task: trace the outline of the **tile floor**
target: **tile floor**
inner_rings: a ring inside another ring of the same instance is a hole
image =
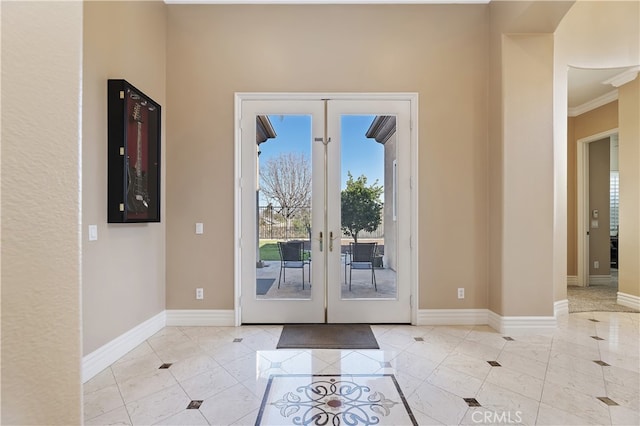
[[[587,312],[560,317],[557,331],[546,334],[524,334],[504,336],[485,326],[436,326],[372,325],[381,350],[275,350],[281,326],[206,327],[167,327],[86,383],[84,387],[84,415],[86,425],[128,424],[133,425],[252,425],[256,423],[269,378],[273,375],[309,374],[354,377],[361,375],[392,375],[396,380],[417,423],[423,425],[523,424],[528,425],[640,425],[640,315],[635,313]],[[405,424],[403,419],[385,423],[384,417],[380,424]],[[276,422],[284,425],[289,420],[282,418]]]

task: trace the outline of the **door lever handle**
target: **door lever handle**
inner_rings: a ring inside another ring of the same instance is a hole
[[[329,244],[329,250],[332,251],[333,251],[333,242],[337,237],[334,238],[333,236],[333,232],[331,230],[330,234],[329,239],[330,237]]]

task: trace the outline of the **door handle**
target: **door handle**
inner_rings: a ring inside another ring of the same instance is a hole
[[[323,250],[323,233],[321,230],[319,233],[319,247],[321,253]]]
[[[333,251],[333,242],[337,237],[334,238],[333,236],[333,232],[331,230],[330,234],[329,249],[331,251]]]

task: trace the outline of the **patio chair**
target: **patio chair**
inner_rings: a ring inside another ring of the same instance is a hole
[[[300,241],[290,241],[288,242],[278,242],[281,262],[280,263],[280,271],[278,284],[278,288],[280,288],[281,280],[284,276],[284,280],[286,283],[286,268],[301,269],[302,275],[302,289],[304,289],[305,280],[304,279],[304,265],[310,265],[311,262],[305,259],[304,250],[304,242]],[[309,282],[310,280],[310,266],[309,267]]]
[[[351,291],[352,271],[353,269],[360,270],[364,270],[371,269],[371,278],[375,291],[377,291],[377,284],[375,274],[374,259],[376,255],[377,244],[376,242],[370,243],[355,243],[351,242],[349,245],[349,251],[345,262],[345,281],[347,280],[346,275],[346,269],[349,265],[349,291]]]

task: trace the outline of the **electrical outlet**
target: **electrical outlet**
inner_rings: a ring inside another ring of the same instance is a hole
[[[196,288],[196,299],[199,300],[203,300],[204,298],[203,288]]]
[[[599,261],[594,261],[594,269],[599,269]]]
[[[458,288],[457,292],[458,298],[459,299],[464,299],[465,295],[464,297],[464,288]]]

